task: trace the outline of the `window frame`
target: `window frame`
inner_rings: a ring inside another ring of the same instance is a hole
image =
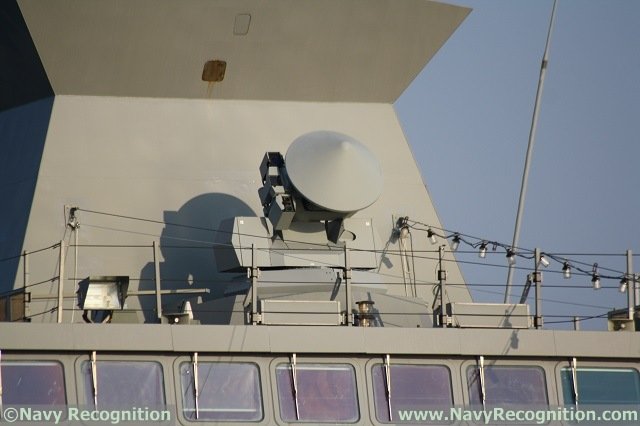
[[[542,371],[545,384],[545,391],[547,399],[547,407],[557,406],[558,402],[558,398],[553,387],[553,382],[556,378],[553,366],[543,360],[528,359],[516,360],[512,360],[495,357],[485,357],[485,367],[491,366],[502,367],[536,368]],[[463,396],[463,405],[468,408],[472,408],[470,400],[471,399],[467,374],[468,367],[478,367],[478,359],[476,358],[469,360],[468,359],[461,363],[459,371]]]
[[[329,357],[308,356],[304,354],[297,354],[297,364],[324,364],[328,366],[335,365],[346,365],[353,369],[355,385],[355,400],[357,404],[357,409],[358,417],[355,421],[341,424],[358,425],[369,424],[368,413],[362,408],[368,405],[366,392],[367,386],[362,374],[361,367],[362,362],[351,358]],[[320,422],[312,420],[290,421],[284,420],[281,415],[279,393],[277,378],[277,367],[283,364],[291,364],[291,357],[275,357],[270,360],[269,373],[273,406],[273,414],[277,421],[283,424],[297,425],[314,424],[338,424],[334,421]]]
[[[176,390],[179,391],[180,407],[181,413],[183,418],[190,423],[201,424],[209,422],[218,423],[232,423],[236,424],[251,423],[259,423],[263,421],[265,416],[264,409],[264,395],[262,392],[262,379],[260,367],[257,363],[249,361],[230,361],[220,360],[214,361],[201,359],[199,355],[198,360],[198,365],[207,364],[217,364],[250,366],[254,368],[257,373],[257,388],[259,392],[259,400],[260,418],[256,420],[241,419],[235,420],[197,419],[186,417],[185,412],[183,381],[182,380],[182,370],[183,366],[188,366],[188,368],[192,368],[193,364],[193,360],[185,360],[177,364],[178,374],[178,381],[176,381]]]
[[[170,376],[167,376],[166,366],[164,361],[164,357],[157,357],[151,360],[148,356],[130,355],[125,354],[121,355],[115,355],[107,353],[103,353],[97,351],[97,362],[116,362],[139,363],[156,363],[160,368],[162,380],[162,389],[164,400],[164,407],[148,407],[154,409],[159,409],[172,411],[172,405],[170,399],[171,393],[169,387]],[[83,355],[76,358],[74,365],[74,370],[77,393],[77,400],[78,406],[87,407],[93,407],[93,399],[89,400],[85,399],[87,395],[84,375],[82,372],[82,364],[85,362],[91,362],[91,355]],[[100,393],[100,383],[98,383],[99,395]],[[89,393],[93,394],[92,388]]]
[[[198,352],[198,363],[214,363],[216,362],[227,363],[251,364],[257,366],[259,377],[259,386],[261,397],[262,419],[255,421],[237,420],[193,420],[185,417],[183,411],[185,409],[182,398],[182,386],[180,370],[181,363],[193,363],[193,353],[174,357],[172,361],[172,367],[174,387],[175,413],[177,423],[182,424],[187,424],[195,426],[211,424],[220,425],[237,426],[243,424],[259,425],[268,424],[273,424],[273,408],[269,405],[271,391],[269,383],[269,365],[273,358],[264,356],[230,355],[220,355]]]
[[[577,357],[577,366],[578,370],[583,369],[598,369],[621,370],[635,370],[640,381],[640,369],[637,363],[625,362],[604,362],[581,360]],[[562,371],[566,369],[571,369],[571,360],[569,359],[566,361],[561,361],[556,363],[554,374],[557,387],[556,391],[558,398],[558,406],[574,406],[573,401],[564,401],[564,396],[562,382]],[[636,406],[638,405],[630,404],[629,406]]]
[[[457,389],[457,381],[455,377],[456,366],[457,362],[451,362],[445,359],[435,360],[437,359],[413,359],[391,356],[391,365],[414,366],[420,367],[425,366],[442,367],[446,368],[449,374],[449,382],[451,394],[451,407],[456,406],[457,395],[459,395],[459,389]],[[394,421],[385,421],[378,419],[376,408],[375,388],[373,376],[373,369],[377,366],[384,365],[384,357],[379,357],[376,359],[370,359],[367,363],[367,371],[368,397],[371,419],[375,421],[375,424],[386,425],[394,424]],[[392,377],[392,387],[393,385],[393,375]]]
[[[74,383],[73,376],[69,378],[69,374],[73,374],[76,373],[67,368],[64,361],[64,357],[60,357],[60,359],[52,359],[51,354],[43,355],[30,354],[26,356],[13,356],[10,354],[3,352],[2,354],[1,363],[47,363],[58,364],[62,369],[63,391],[65,401],[63,405],[67,406],[73,402],[73,386],[68,385]],[[4,388],[3,404],[7,405],[6,400],[6,396],[7,388]]]

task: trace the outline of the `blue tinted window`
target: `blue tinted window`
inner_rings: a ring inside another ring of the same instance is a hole
[[[180,370],[182,389],[183,413],[186,418],[193,421],[259,421],[263,418],[259,371],[257,365],[249,363],[198,362],[198,405],[196,417],[195,381],[193,374],[193,363],[181,363]]]
[[[590,368],[579,368],[577,371],[577,384],[579,404],[607,404],[611,405],[626,404],[640,404],[640,382],[638,371],[634,369]],[[573,381],[571,369],[562,369],[561,374],[563,396],[565,404],[575,404]]]

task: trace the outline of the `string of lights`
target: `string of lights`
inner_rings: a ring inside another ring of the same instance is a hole
[[[438,238],[445,240],[451,240],[449,244],[453,252],[457,251],[461,243],[465,244],[476,250],[480,258],[485,259],[489,246],[494,252],[499,248],[504,251],[509,265],[515,265],[517,257],[528,259],[534,259],[535,255],[533,250],[520,247],[513,247],[506,244],[436,227],[425,223],[404,218],[399,225],[422,232],[426,232],[426,236],[433,245],[438,244]],[[626,292],[630,282],[638,282],[637,277],[625,272],[605,267],[600,267],[598,263],[589,264],[575,259],[570,259],[565,255],[542,252],[539,259],[537,267],[541,266],[547,269],[550,265],[549,258],[562,266],[561,271],[549,271],[562,273],[565,279],[571,278],[573,271],[578,271],[577,275],[590,276],[592,288],[596,290],[602,288],[601,280],[619,280],[619,292]],[[617,275],[604,274],[600,271],[606,271]],[[584,268],[583,266],[591,266],[590,270]],[[598,254],[582,254],[592,256]],[[615,254],[606,254],[610,257]],[[616,254],[621,257],[625,254]],[[465,261],[458,261],[459,264]]]
[[[236,248],[227,243],[217,243],[209,241],[202,241],[179,237],[163,236],[135,231],[125,230],[88,224],[87,226],[113,231],[117,231],[168,239],[205,244],[209,247],[213,247],[221,249],[226,249],[235,250]],[[471,243],[460,237],[458,244],[463,241],[475,248],[480,247],[480,257],[485,258],[487,254],[486,249],[489,244],[495,247],[506,247],[506,245],[498,242],[487,242],[485,239],[475,243]],[[477,265],[501,268],[508,268],[508,265],[498,264],[492,264],[462,260],[454,260],[444,258],[443,262],[456,262],[462,264]],[[380,250],[358,249],[350,249],[354,251],[366,252],[389,255],[402,255],[402,250]],[[438,257],[433,257],[416,255],[415,253],[437,253],[437,250],[413,250],[413,259],[419,259],[437,261]],[[600,268],[603,270],[608,270],[622,274],[618,276],[604,275],[599,276],[600,279],[614,279],[623,280],[622,272],[607,268]],[[294,251],[298,252],[306,250],[305,249],[283,248],[278,248],[276,250],[286,256],[292,257],[294,255],[283,253],[287,251]],[[579,267],[574,267],[579,273],[575,275],[593,276],[593,274]],[[567,271],[568,265],[561,271],[548,271],[555,273],[562,273],[567,279],[571,276]],[[516,270],[533,271],[534,267],[525,267],[515,266]],[[432,232],[429,237],[434,238],[436,234],[442,238],[455,237],[456,233],[449,236],[439,235]],[[529,259],[533,257],[521,254],[517,254],[517,256]],[[325,261],[325,266],[337,266]],[[573,264],[581,264],[585,263],[574,260]],[[254,235],[241,233],[237,235],[248,236]],[[515,259],[515,254],[511,252],[510,256]],[[260,248],[255,250],[261,251],[268,250]],[[171,246],[178,249],[181,246]],[[240,249],[249,250],[249,247]],[[327,245],[322,245],[325,250]],[[119,218],[124,216],[116,215]],[[174,226],[183,226],[178,224]],[[195,227],[197,230],[201,227]],[[312,251],[315,249],[306,249]]]
[[[490,240],[438,227],[410,219],[407,216],[406,221],[409,227],[413,229],[426,231],[428,237],[434,245],[437,242],[436,237],[447,239],[451,238],[452,242],[451,247],[452,251],[456,251],[460,243],[464,243],[475,249],[479,249],[479,255],[482,259],[486,255],[488,247],[492,247],[493,252],[499,247],[504,249],[508,258],[520,257],[529,259],[533,259],[533,250],[520,247],[512,247],[506,244],[494,240]],[[143,218],[132,216],[80,208],[76,210],[94,214],[103,215],[133,220],[191,229],[211,232],[233,234],[249,237],[267,239],[271,238],[261,235],[257,235],[242,233],[235,233],[231,231],[215,228],[176,223]],[[307,241],[287,240],[290,243],[296,243],[308,245],[314,245],[326,248],[326,244],[312,243]],[[581,256],[594,256],[600,253],[582,253]],[[450,234],[446,235],[436,233],[433,229]],[[623,256],[625,255],[610,253],[606,256]],[[579,261],[573,260],[574,264],[582,264]],[[554,257],[565,256],[565,254],[558,254]],[[611,272],[618,273],[623,273],[612,269]],[[604,271],[608,268],[600,268]],[[601,278],[611,278],[603,276]],[[550,258],[553,255],[548,254]],[[423,226],[427,228],[419,228]],[[476,240],[473,242],[468,240]],[[529,253],[528,257],[525,253]]]
[[[461,254],[478,253],[479,258],[484,259],[490,254],[495,254],[499,249],[505,253],[508,263],[515,263],[515,258],[534,259],[534,251],[519,247],[515,248],[503,243],[441,228],[407,218],[402,218],[396,233],[408,232],[411,239],[410,255],[412,264],[417,259],[448,262],[498,268],[508,268],[508,265],[503,264],[444,258],[440,259],[434,256],[425,256],[420,254],[435,254],[438,250],[414,250],[411,231],[426,232],[427,239],[433,244],[437,244],[438,239],[451,240],[450,245],[451,251]],[[622,292],[626,291],[630,281],[637,282],[637,278],[621,271],[601,266],[597,263],[591,264],[575,259],[569,259],[566,253],[558,254],[543,252],[538,263],[546,268],[550,265],[549,259],[563,266],[558,270],[549,269],[548,272],[562,274],[566,279],[574,275],[591,276],[591,287],[595,289],[614,287],[602,286],[601,280],[619,280],[618,289]],[[88,226],[113,231],[118,231],[192,243],[203,244],[204,247],[191,246],[161,245],[162,248],[173,249],[196,248],[236,249],[229,243],[195,240],[195,239],[154,234],[86,224]],[[161,221],[105,212],[77,208],[78,211],[132,220],[205,231],[233,233],[233,232],[213,228]],[[386,248],[382,250],[351,249],[355,251],[368,252],[390,256],[405,256],[408,249],[390,250]],[[306,260],[289,252],[294,251],[298,254],[306,249],[294,248],[269,249],[259,248],[255,250],[276,252],[284,256],[295,257],[301,260]],[[31,254],[58,247],[59,242],[47,247],[0,260],[0,262],[19,258],[27,254]],[[332,249],[341,250],[341,247],[330,247],[324,244],[310,243],[303,241],[287,241],[289,243],[298,243]],[[580,253],[581,256],[624,256],[623,254],[603,253]],[[107,245],[85,244],[78,247],[121,247],[121,245]],[[269,238],[264,236],[240,233],[234,234],[257,238]],[[530,272],[536,268],[518,266],[516,269]],[[459,249],[463,243],[474,250],[463,251]],[[414,275],[413,279],[417,285],[419,280],[415,280],[415,263],[410,269]],[[331,267],[341,266],[328,262],[318,262]],[[148,248],[150,245],[135,245],[130,247]],[[583,266],[591,266],[590,271]],[[614,274],[606,274],[601,271],[606,271]],[[314,251],[313,247],[305,250]],[[544,287],[555,287],[549,284]],[[240,249],[251,250],[247,247]],[[466,285],[475,286],[471,283]]]

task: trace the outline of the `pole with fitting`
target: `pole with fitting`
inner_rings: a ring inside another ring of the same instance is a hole
[[[635,305],[636,304],[640,303],[640,286],[636,285],[640,282],[640,275],[636,274],[634,276],[633,288],[634,294]]]
[[[637,302],[635,299],[635,289],[636,285],[635,280],[635,276],[633,272],[633,255],[631,250],[626,250],[627,264],[627,269],[625,279],[627,284],[626,288],[628,295],[628,320],[634,320],[635,314],[635,305]]]
[[[62,324],[63,318],[63,301],[64,275],[65,253],[65,245],[64,240],[61,240],[59,244],[59,265],[58,288],[58,295],[57,318],[57,322]]]
[[[29,276],[30,272],[29,267],[29,260],[28,253],[25,249],[23,252],[23,286],[24,296],[23,300],[24,310],[24,319],[26,320],[29,316],[30,312],[28,303],[30,302],[30,296],[31,295],[27,296],[27,289],[29,286]]]
[[[449,324],[449,318],[446,311],[445,301],[446,285],[447,272],[443,267],[443,259],[445,246],[443,245],[439,247],[438,277],[440,289],[440,313],[439,318],[440,326],[444,328]]]
[[[29,268],[28,253],[25,249],[22,254],[23,258],[23,287],[25,291],[25,292],[29,285]]]
[[[158,245],[156,241],[153,241],[152,247],[153,251],[154,270],[155,292],[156,298],[156,302],[157,322],[160,323],[162,322],[162,313],[161,290],[161,284],[160,269],[158,253]]]
[[[541,299],[542,272],[538,269],[541,262],[541,255],[540,251],[537,247],[534,252],[534,257],[535,267],[533,275],[533,281],[535,284],[535,306],[534,327],[537,329],[541,329],[543,325]]]
[[[78,263],[79,241],[79,230],[80,226],[78,218],[76,214],[79,208],[77,207],[71,207],[69,210],[69,218],[67,222],[67,227],[71,229],[74,237],[74,269],[73,276],[72,280],[74,289],[74,294],[77,293],[78,289],[79,282],[77,278],[78,276]],[[75,303],[72,308],[71,323],[75,322],[74,321],[76,308]]]
[[[352,271],[350,265],[349,250],[345,243],[344,252],[344,262],[345,266],[344,271],[345,291],[346,303],[346,311],[345,324],[348,326],[352,325],[353,321],[352,322],[351,302],[352,298],[351,293],[351,287]]]
[[[252,294],[251,309],[251,323],[254,325],[258,324],[259,318],[257,307],[258,301],[258,279],[259,271],[256,262],[256,255],[255,244],[252,244],[251,249],[251,267],[249,272],[251,281],[251,290]]]

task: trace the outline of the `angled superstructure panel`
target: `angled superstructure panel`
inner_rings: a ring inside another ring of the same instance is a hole
[[[6,110],[0,112],[0,197],[2,208],[0,208],[0,259],[12,258],[21,253],[35,188],[54,98],[49,97],[44,99]],[[11,289],[19,260],[15,258],[10,260],[0,261],[0,292]],[[27,245],[23,249],[31,249]]]
[[[250,0],[111,0],[19,0],[21,8],[51,80],[56,94],[156,97],[371,102],[394,102],[468,14],[469,9],[423,0],[285,0],[254,1]],[[218,83],[208,83],[201,80],[204,63],[214,59],[227,61],[225,79]]]
[[[5,0],[0,3],[0,65],[2,69],[0,73],[0,111],[8,109],[54,95],[50,84],[17,3],[13,0]]]

